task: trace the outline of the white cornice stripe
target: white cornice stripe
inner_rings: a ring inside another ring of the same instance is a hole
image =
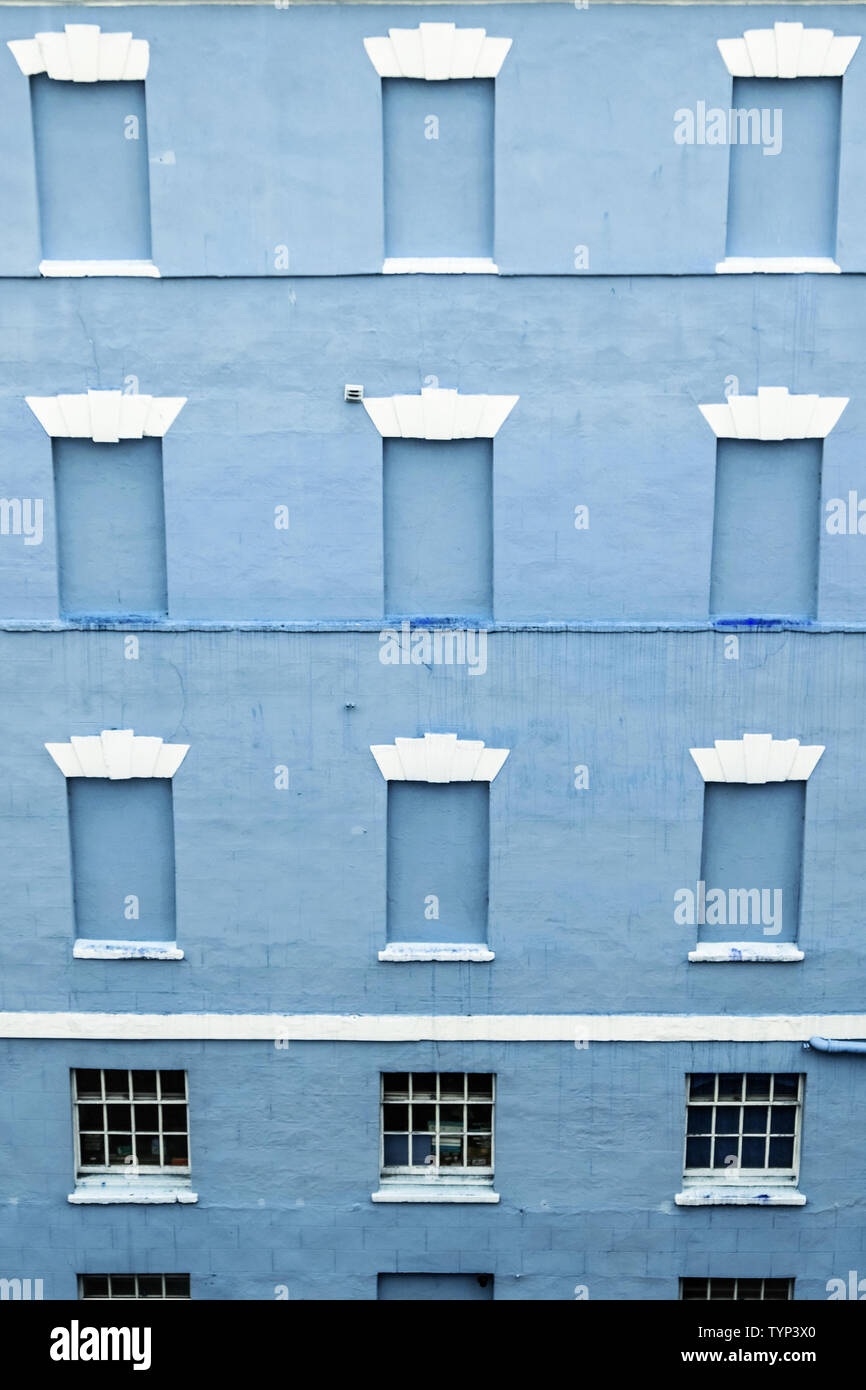
[[[822,397],[816,394],[791,395],[787,387],[759,387],[756,396],[731,395],[724,404],[700,404],[699,409],[718,438],[776,441],[826,437],[834,427],[851,398]]]
[[[26,402],[49,436],[56,438],[88,438],[99,443],[110,443],[165,435],[186,402],[186,397],[162,398],[139,394],[126,394],[118,390],[89,390],[83,394],[46,397],[26,396]]]
[[[755,785],[792,780],[808,780],[826,746],[803,746],[798,739],[777,740],[771,735],[746,735],[739,740],[714,740],[714,748],[692,748],[690,752],[705,782],[749,783]]]
[[[608,1015],[433,1015],[225,1014],[173,1014],[25,1011],[0,1013],[0,1037],[120,1041],[145,1040],[375,1042],[637,1042],[660,1043],[721,1042],[805,1042],[815,1035],[848,1040],[866,1040],[866,1014],[782,1015]]]
[[[485,29],[458,29],[454,23],[423,23],[415,30],[390,28],[387,36],[364,38],[364,47],[380,77],[436,80],[478,78],[496,78],[512,43],[512,39],[488,37]]]
[[[133,778],[171,778],[179,768],[190,745],[168,744],[158,737],[135,736],[132,729],[124,730],[104,730],[99,736],[72,736],[69,743],[44,743],[46,749],[65,777],[86,777],[125,780]]]
[[[419,395],[397,395],[390,397],[364,398],[364,407],[380,434],[386,438],[406,438],[432,440],[450,440],[494,437],[518,400],[520,396],[462,395],[455,389],[437,388],[423,388]]]
[[[371,746],[371,751],[385,780],[429,782],[439,784],[454,782],[493,782],[508,756],[510,750],[486,748],[483,741],[459,740],[456,734],[439,734],[427,733],[421,738],[397,738],[394,744]]]
[[[44,73],[51,79],[88,83],[104,80],[144,80],[149,64],[149,43],[145,40],[133,39],[131,33],[102,33],[99,25],[66,24],[63,32],[42,32],[29,39],[7,41],[21,72],[28,77]]]
[[[860,42],[860,36],[836,36],[830,29],[808,29],[800,22],[776,22],[773,28],[748,30],[739,38],[717,40],[718,48],[730,74],[736,77],[757,77],[790,79],[800,77],[838,77],[844,74]]]

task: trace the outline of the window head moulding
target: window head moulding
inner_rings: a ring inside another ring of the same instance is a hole
[[[830,29],[808,29],[800,22],[777,22],[772,29],[746,30],[741,38],[719,39],[717,45],[729,73],[735,77],[746,77],[792,79],[800,77],[841,77],[845,72],[860,42],[860,36],[836,36]]]
[[[698,406],[717,438],[771,441],[824,438],[831,432],[851,398],[822,397],[817,395],[791,395],[786,387],[759,387],[756,396],[731,395],[725,403]]]
[[[25,396],[26,403],[51,438],[88,438],[97,443],[114,443],[146,437],[164,437],[186,402],[186,397],[157,397],[139,394],[125,394],[119,390],[89,390],[83,394],[48,397]]]
[[[37,33],[33,38],[7,41],[9,47],[22,73],[29,77],[45,73],[50,79],[87,83],[99,81],[141,81],[146,77],[149,65],[149,44],[146,40],[134,39],[131,33],[102,33],[99,25],[66,24],[63,32]]]
[[[393,745],[371,745],[370,749],[385,780],[426,782],[439,784],[455,782],[492,782],[500,771],[511,750],[486,748],[483,741],[460,740],[456,734],[442,734],[426,733],[422,738],[396,738]]]
[[[808,780],[825,749],[824,745],[804,746],[798,739],[778,740],[769,734],[755,735],[745,734],[741,740],[714,740],[714,748],[694,748],[689,750],[705,782],[745,783],[758,785],[793,780]]]
[[[458,29],[454,23],[421,23],[416,30],[390,28],[387,36],[370,37],[363,40],[366,51],[380,78],[410,78],[438,81],[451,79],[496,78],[513,41],[509,38],[488,37],[485,29]]]
[[[165,743],[161,737],[135,736],[132,730],[103,730],[98,736],[71,736],[69,743],[46,743],[44,746],[65,777],[107,778],[111,780],[125,780],[133,778],[172,778],[184,759],[190,745]]]
[[[494,437],[518,400],[520,396],[461,395],[456,389],[422,388],[420,395],[396,395],[392,397],[365,398],[363,402],[365,409],[382,437],[433,440],[452,440]]]

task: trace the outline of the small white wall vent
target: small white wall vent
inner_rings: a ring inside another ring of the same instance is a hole
[[[461,395],[456,389],[422,388],[421,394],[364,399],[365,409],[381,435],[386,438],[409,438],[431,440],[450,440],[494,437],[518,400],[519,396]]]
[[[775,441],[827,437],[849,402],[849,398],[821,397],[817,395],[791,395],[786,387],[761,387],[756,396],[731,395],[725,403],[700,405],[699,409],[718,438]]]
[[[119,441],[164,436],[186,402],[186,397],[162,398],[139,394],[125,394],[119,390],[96,391],[90,390],[83,394],[48,397],[27,396],[26,402],[49,436],[59,438],[88,438],[100,443],[115,443]]]
[[[778,740],[771,735],[746,735],[741,740],[715,740],[713,748],[691,749],[690,753],[702,777],[705,782],[745,783],[757,785],[792,780],[808,780],[826,746],[803,746],[798,739]]]
[[[28,77],[45,73],[51,79],[87,83],[101,81],[144,80],[149,64],[149,42],[133,38],[131,33],[102,33],[99,25],[66,24],[63,32],[42,32],[29,39],[7,41],[22,73]]]
[[[349,402],[362,402],[364,398],[364,389],[363,385],[357,384],[346,384],[344,388],[344,401]]]
[[[385,78],[419,78],[427,81],[497,77],[513,39],[488,37],[485,29],[458,29],[454,23],[422,23],[416,30],[390,28],[387,36],[364,38],[364,46],[378,74]]]
[[[371,751],[385,780],[437,783],[464,782],[492,782],[508,757],[510,750],[486,748],[483,741],[460,740],[456,734],[442,734],[426,733],[422,738],[397,738],[394,744],[371,746]]]
[[[830,29],[807,29],[801,22],[776,22],[773,28],[748,30],[739,38],[717,40],[719,50],[729,72],[733,77],[755,77],[791,79],[801,77],[838,77],[844,74],[860,42],[860,36],[836,36]]]
[[[72,736],[68,743],[46,743],[44,746],[65,777],[107,778],[111,780],[123,780],[133,778],[171,778],[179,768],[190,745],[164,743],[161,737],[135,736],[132,729],[122,730],[104,730],[101,734],[92,736]]]

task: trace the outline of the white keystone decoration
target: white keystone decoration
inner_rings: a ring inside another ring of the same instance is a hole
[[[798,739],[778,740],[771,735],[747,735],[739,740],[715,740],[713,748],[691,749],[690,752],[705,782],[717,782],[759,784],[792,780],[808,780],[824,751],[824,746],[803,746]]]
[[[420,394],[364,399],[364,407],[380,434],[386,438],[398,437],[431,440],[450,440],[494,437],[518,400],[519,396],[461,395],[457,390],[441,388],[423,388]]]
[[[46,397],[27,396],[26,402],[49,436],[56,438],[88,438],[99,443],[115,443],[119,441],[164,436],[186,402],[186,397],[156,397],[139,394],[125,394],[119,390],[89,391],[83,394]]]
[[[414,781],[433,783],[468,782],[493,782],[508,756],[511,750],[486,748],[483,741],[460,740],[456,734],[440,734],[426,733],[422,738],[397,738],[394,744],[371,746],[371,751],[385,780]]]
[[[63,32],[42,32],[29,39],[7,41],[21,72],[27,77],[44,73],[51,79],[79,82],[142,80],[146,77],[149,64],[149,44],[146,40],[134,39],[130,32],[102,33],[99,25],[66,24]]]
[[[92,736],[72,736],[68,743],[45,743],[45,747],[65,777],[86,777],[122,780],[133,778],[171,778],[180,766],[190,745],[165,743],[161,737],[135,736],[132,729],[122,730],[104,730],[101,734]]]
[[[827,437],[848,404],[849,398],[823,397],[816,395],[791,395],[786,387],[760,387],[756,396],[731,395],[725,403],[700,405],[699,409],[718,438],[776,441]]]
[[[439,80],[496,77],[512,44],[512,39],[488,37],[485,29],[458,29],[454,23],[421,23],[417,29],[389,29],[388,36],[364,38],[364,46],[378,74],[387,78],[418,78],[430,81]]]
[[[802,77],[838,77],[844,74],[860,42],[860,36],[836,36],[830,29],[807,29],[801,22],[777,22],[772,29],[746,30],[742,37],[717,40],[718,48],[729,72],[735,77],[795,78]]]

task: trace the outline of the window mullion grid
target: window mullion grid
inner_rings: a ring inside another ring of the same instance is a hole
[[[157,1068],[156,1075],[157,1109],[157,1127],[159,1166],[161,1168],[165,1167],[164,1156],[164,1148],[163,1135],[164,1131],[161,1076],[160,1072]]]

